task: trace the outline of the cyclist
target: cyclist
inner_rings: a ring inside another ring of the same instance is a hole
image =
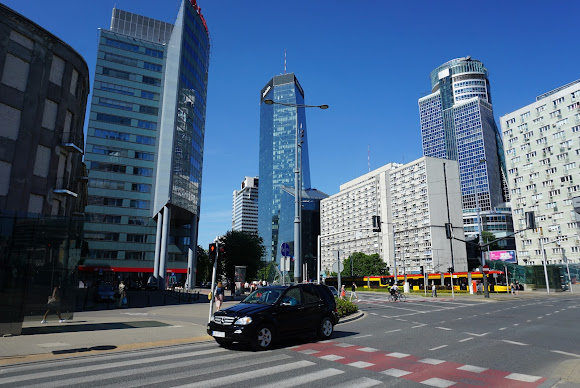
[[[394,283],[390,290],[391,295],[393,296],[395,300],[397,300],[399,295],[399,290],[397,284],[398,283]]]

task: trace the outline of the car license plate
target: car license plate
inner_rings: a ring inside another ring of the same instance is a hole
[[[212,336],[217,337],[225,337],[225,332],[217,331],[212,331]]]

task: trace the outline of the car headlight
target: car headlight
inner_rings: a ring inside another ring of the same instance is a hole
[[[211,322],[215,322],[215,317],[216,316],[212,315],[210,320]]]
[[[247,325],[251,323],[252,322],[252,318],[250,317],[242,317],[235,321],[234,325]]]

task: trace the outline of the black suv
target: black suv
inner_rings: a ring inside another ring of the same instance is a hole
[[[223,310],[215,312],[207,328],[207,333],[215,338],[217,343],[223,346],[236,342],[249,343],[254,350],[264,350],[270,348],[273,342],[280,338],[287,336],[309,333],[317,334],[321,339],[329,339],[334,330],[334,325],[339,321],[335,300],[330,290],[326,285],[308,284],[263,287],[253,292],[240,303]]]

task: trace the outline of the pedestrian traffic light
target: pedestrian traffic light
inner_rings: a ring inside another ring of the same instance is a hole
[[[453,234],[452,225],[451,223],[446,223],[445,226],[446,237],[447,239],[451,239],[453,238]]]
[[[420,266],[420,270],[422,275],[424,275],[425,271],[424,273],[424,266]]]
[[[210,243],[209,245],[208,254],[208,258],[212,261],[216,259],[216,251],[217,251],[215,243]]]
[[[381,223],[380,216],[372,216],[373,230],[373,232],[381,232]]]

